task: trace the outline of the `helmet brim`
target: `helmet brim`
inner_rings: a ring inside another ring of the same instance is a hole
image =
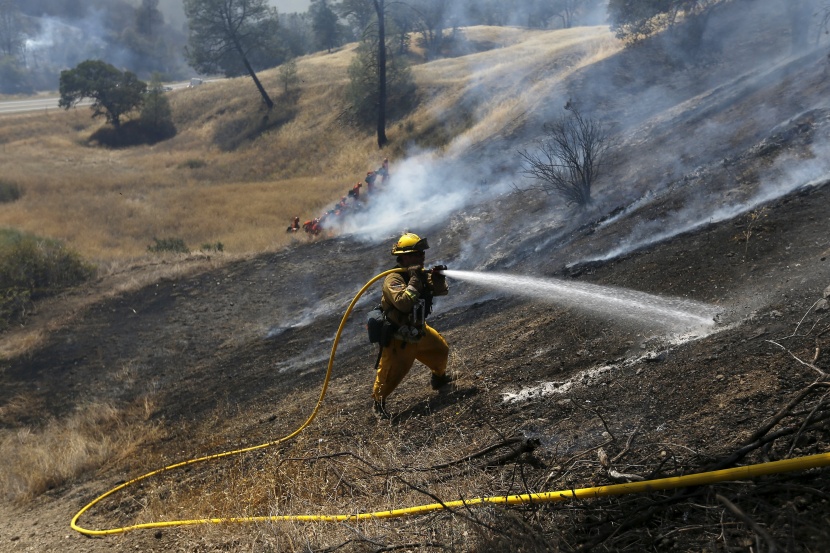
[[[396,256],[408,254],[413,253],[423,252],[429,248],[428,242],[426,238],[422,238],[413,245],[405,248],[399,249],[397,247],[393,249],[392,254]]]

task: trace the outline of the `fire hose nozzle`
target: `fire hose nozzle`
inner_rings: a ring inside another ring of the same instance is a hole
[[[445,265],[436,265],[431,268],[430,271],[433,274],[441,274],[445,269],[446,271],[448,267]]]

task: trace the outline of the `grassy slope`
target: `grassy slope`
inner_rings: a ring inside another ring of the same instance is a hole
[[[22,187],[24,198],[12,204],[0,205],[0,224],[64,240],[86,257],[99,262],[116,262],[143,257],[153,238],[181,237],[193,250],[206,243],[222,242],[229,253],[241,254],[278,248],[289,241],[283,229],[295,215],[305,219],[319,215],[369,170],[377,168],[384,157],[400,161],[410,148],[451,149],[455,154],[516,124],[564,75],[619,48],[604,27],[546,32],[481,27],[466,30],[470,50],[487,50],[415,66],[414,73],[421,97],[418,109],[405,120],[389,123],[390,146],[379,152],[371,129],[357,128],[345,121],[343,93],[354,44],[331,54],[314,54],[298,61],[302,90],[295,110],[283,105],[277,70],[262,72],[261,79],[279,106],[270,117],[270,130],[231,149],[219,145],[237,144],[241,130],[257,124],[265,115],[255,88],[248,78],[212,82],[199,88],[176,91],[170,95],[178,136],[154,146],[112,150],[88,146],[87,140],[100,124],[90,119],[87,108],[5,117],[0,132],[3,154],[0,169],[3,178]],[[519,69],[526,77],[520,80],[509,77]]]

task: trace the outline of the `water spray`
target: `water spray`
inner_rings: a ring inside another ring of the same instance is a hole
[[[543,279],[511,274],[441,269],[441,273],[449,277],[486,287],[533,298],[549,303],[562,305],[622,318],[632,318],[643,322],[656,323],[675,329],[689,329],[712,326],[720,310],[715,306],[681,298],[664,297],[628,289],[552,279]]]

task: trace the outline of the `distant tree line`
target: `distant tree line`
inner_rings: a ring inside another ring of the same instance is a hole
[[[0,0],[0,93],[23,93],[56,89],[59,72],[88,59],[99,59],[144,78],[156,73],[166,80],[185,78],[194,69],[201,71],[209,69],[229,76],[250,73],[237,55],[229,55],[217,65],[208,63],[190,48],[188,57],[185,51],[194,20],[183,28],[174,27],[166,21],[156,0]],[[597,23],[603,0],[406,0],[386,3],[387,38],[393,51],[403,55],[410,46],[411,35],[429,58],[440,56],[455,28],[466,25],[519,25],[536,28],[566,27],[587,22]],[[371,33],[366,33],[377,21],[374,0],[313,0],[306,13],[278,14],[257,20],[262,27],[257,32],[259,46],[245,45],[247,59],[254,71],[275,67],[291,58],[322,50],[331,51],[349,42],[369,40]],[[193,4],[210,7],[222,4],[210,0],[199,0]],[[230,6],[241,2],[228,0]]]
[[[190,28],[176,28],[165,21],[157,0],[0,0],[0,93],[28,93],[41,89],[56,89],[58,72],[88,59],[100,59],[145,78],[156,72],[166,79],[184,78],[192,69],[235,75],[250,73],[238,55],[227,54],[219,63],[208,62],[191,48],[187,57],[184,52],[195,20],[189,19]],[[401,56],[417,45],[428,59],[441,56],[453,44],[454,28],[471,25],[516,25],[532,28],[568,28],[576,25],[610,23],[618,37],[633,45],[663,30],[669,30],[678,47],[692,53],[698,48],[708,19],[721,4],[733,2],[764,2],[782,5],[791,24],[794,49],[804,47],[819,28],[827,28],[829,0],[403,0],[384,3],[385,35],[391,53]],[[377,34],[377,12],[374,0],[313,0],[306,13],[272,14],[257,19],[256,46],[249,40],[242,48],[253,71],[276,67],[291,58],[322,50],[330,52],[346,43],[371,41]],[[212,9],[225,2],[231,7],[251,1],[233,0],[196,0],[187,3]]]
[[[201,74],[222,74],[229,77],[247,75],[252,79],[268,111],[274,107],[274,102],[256,74],[262,70],[283,65],[279,75],[285,100],[296,101],[296,94],[288,94],[297,81],[294,57],[315,51],[331,52],[347,42],[359,42],[355,57],[349,69],[350,83],[345,93],[353,121],[362,125],[376,124],[378,145],[382,148],[388,141],[386,134],[387,118],[402,115],[415,103],[415,89],[407,63],[414,46],[426,60],[464,52],[465,45],[458,27],[479,24],[495,25],[523,24],[529,27],[564,27],[607,20],[620,39],[633,46],[656,35],[685,57],[694,57],[700,48],[707,21],[720,6],[731,3],[756,2],[781,6],[789,18],[794,49],[805,46],[810,25],[827,0],[396,0],[312,0],[307,13],[281,15],[265,0],[184,0],[187,42],[181,49],[187,64]],[[70,20],[89,16],[91,8],[100,8],[102,29],[121,29],[104,36],[141,61],[110,63],[113,67],[138,67],[121,73],[140,76],[151,71],[162,78],[170,75],[171,45],[182,38],[173,39],[155,0],[142,0],[136,8],[121,0],[99,0],[77,1],[33,0],[25,4],[25,10],[50,10]],[[26,60],[28,23],[34,19],[24,11],[24,0],[0,0],[0,82],[7,92],[22,92],[29,88],[25,78],[29,66],[21,66],[19,59]],[[104,115],[117,128],[120,122],[114,110],[102,105],[94,115]],[[106,63],[108,50],[93,58]]]

